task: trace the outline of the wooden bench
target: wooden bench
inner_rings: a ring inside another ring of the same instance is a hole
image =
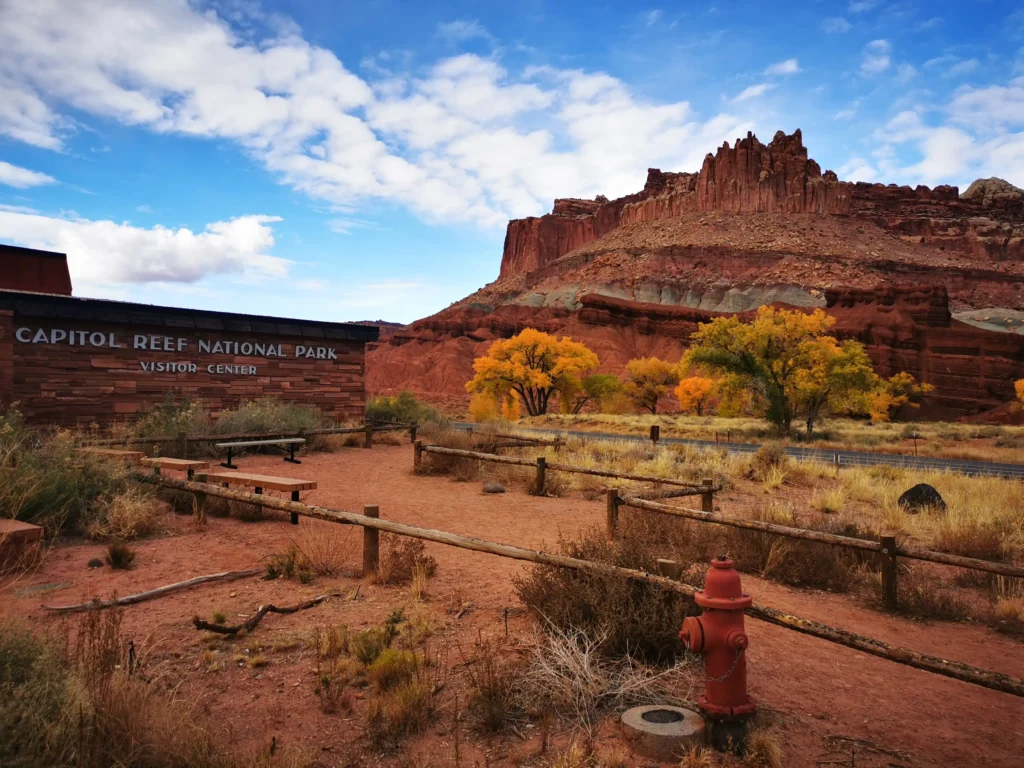
[[[193,479],[195,470],[209,468],[210,462],[206,461],[182,459],[166,457],[150,457],[141,459],[144,466],[156,467],[158,474],[161,469],[172,469],[186,472],[189,480]]]
[[[143,452],[118,449],[91,447],[76,448],[77,452],[107,458],[117,458],[131,462],[137,462],[144,457]]]
[[[277,439],[253,440],[215,443],[217,448],[226,448],[228,452],[227,461],[221,463],[221,466],[232,469],[238,469],[231,462],[233,450],[262,446],[287,446],[289,454],[284,460],[291,463],[300,464],[301,462],[295,459],[295,447],[306,442],[304,438],[281,438]]]
[[[253,488],[255,494],[262,494],[264,489],[290,491],[292,501],[300,501],[299,495],[301,491],[317,489],[316,481],[304,480],[246,473],[233,473],[213,472],[211,473],[201,473],[196,476],[197,482],[220,483],[225,487],[233,485],[239,485]],[[290,517],[293,525],[298,525],[298,514],[293,512]]]

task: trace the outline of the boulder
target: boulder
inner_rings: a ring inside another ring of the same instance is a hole
[[[96,568],[101,568],[104,564],[102,560],[98,558],[93,558],[88,561],[87,567],[91,569]]]
[[[899,505],[909,514],[916,514],[926,507],[946,512],[946,504],[937,490],[930,485],[922,483],[914,486],[903,493],[898,500]]]
[[[490,481],[483,484],[483,493],[494,494],[505,493],[505,488],[503,484],[497,481]]]

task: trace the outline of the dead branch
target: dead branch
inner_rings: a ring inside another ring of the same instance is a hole
[[[209,582],[233,580],[262,573],[262,568],[239,571],[232,571],[202,576],[125,597],[102,601],[97,598],[85,603],[60,606],[40,606],[44,610],[59,613],[66,613],[127,605],[161,597],[172,592]]]
[[[230,627],[205,621],[196,616],[193,617],[193,623],[197,630],[204,630],[227,635],[234,635],[244,630],[247,633],[251,632],[268,613],[285,614],[290,614],[313,607],[332,597],[340,596],[339,592],[326,594],[292,607],[278,607],[271,604],[260,606],[255,614],[240,624]]]

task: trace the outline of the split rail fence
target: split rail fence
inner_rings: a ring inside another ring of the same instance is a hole
[[[114,438],[81,441],[82,447],[95,447],[125,445],[174,444],[182,458],[187,458],[188,444],[193,443],[202,443],[282,438],[302,438],[325,435],[364,434],[364,448],[372,448],[372,434],[377,433],[399,431],[407,431],[410,436],[410,442],[415,442],[418,428],[418,424],[390,422],[371,422],[357,427],[334,427],[292,431],[284,431],[261,433],[247,433],[191,436],[182,430],[173,436],[133,437],[120,439]]]
[[[892,610],[898,607],[898,557],[913,559],[1016,578],[1024,578],[1024,567],[929,550],[898,543],[895,535],[885,535],[875,541],[786,526],[749,519],[731,517],[714,512],[710,505],[706,505],[700,510],[671,506],[637,496],[623,496],[617,489],[607,491],[607,532],[609,539],[615,539],[619,507],[627,507],[702,522],[711,523],[846,548],[876,553],[880,559],[884,605]]]
[[[213,485],[152,475],[135,476],[141,481],[190,492],[196,495],[197,508],[201,508],[207,495],[275,509],[298,515],[343,524],[363,526],[363,574],[368,575],[375,569],[379,558],[379,531],[460,548],[554,567],[567,568],[602,575],[612,575],[651,585],[692,598],[698,589],[683,582],[638,570],[538,551],[380,519],[378,506],[364,506],[364,515],[228,489]],[[848,647],[874,656],[1024,698],[1024,680],[889,644],[885,642],[755,604],[744,611],[750,617]]]
[[[479,461],[535,468],[536,475],[532,491],[535,495],[542,495],[545,491],[547,471],[553,471],[664,485],[676,486],[677,490],[653,492],[660,498],[689,496],[702,495],[702,507],[709,510],[713,508],[713,493],[722,489],[721,485],[715,485],[711,479],[704,479],[701,484],[662,477],[641,475],[580,467],[548,461],[543,455],[533,460],[519,457],[503,456],[474,451],[431,445],[425,445],[420,441],[414,441],[414,470],[421,467],[424,454],[444,455],[471,459]]]

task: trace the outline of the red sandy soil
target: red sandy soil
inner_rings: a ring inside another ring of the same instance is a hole
[[[307,647],[277,653],[270,648],[275,636],[307,634],[314,626],[343,623],[356,627],[380,624],[396,606],[428,613],[438,626],[433,649],[446,637],[452,669],[445,692],[465,690],[464,656],[472,656],[478,636],[499,639],[512,654],[530,642],[535,628],[515,596],[511,578],[528,566],[517,561],[427,543],[439,565],[426,602],[416,608],[406,588],[376,586],[354,578],[319,578],[311,585],[255,578],[204,586],[125,609],[123,629],[145,651],[147,673],[182,683],[181,694],[196,702],[197,716],[227,743],[244,750],[270,743],[307,748],[323,766],[453,766],[451,701],[427,735],[411,740],[401,755],[384,759],[369,750],[362,735],[360,698],[351,714],[323,715],[314,692],[315,662]],[[982,766],[1020,768],[1024,751],[1024,702],[1017,698],[920,671],[750,619],[748,662],[752,692],[771,714],[789,766],[814,766],[832,743],[857,749],[857,766]],[[357,511],[365,504],[378,504],[384,518],[532,548],[553,550],[560,532],[568,535],[603,522],[604,503],[576,498],[534,498],[519,491],[484,496],[478,483],[454,483],[449,478],[413,476],[411,447],[402,445],[307,456],[298,467],[272,457],[242,458],[241,470],[317,480],[319,488],[305,497],[311,503]],[[22,615],[37,627],[59,627],[64,620],[40,611],[40,604],[65,604],[96,596],[125,595],[208,573],[260,566],[267,555],[283,551],[298,531],[283,515],[256,524],[212,517],[205,531],[193,531],[189,518],[175,518],[171,535],[139,541],[134,570],[86,569],[87,560],[103,555],[98,543],[70,543],[55,547],[37,572],[0,583],[0,615]],[[840,595],[786,588],[744,575],[745,584],[759,603],[924,652],[1024,678],[1022,645],[978,625],[926,624],[881,614]],[[224,662],[222,671],[206,671],[201,636],[191,625],[192,616],[224,611],[230,623],[268,601],[283,606],[359,584],[359,599],[341,599],[289,616],[269,615],[253,634],[215,658]],[[536,728],[524,744],[514,735],[488,742],[476,737],[462,747],[462,765],[498,765],[543,765],[542,759],[522,760],[539,747]],[[234,654],[255,643],[264,644],[270,665],[255,670],[232,661]],[[360,530],[345,527],[353,569],[358,567]],[[598,752],[616,745],[615,729],[609,721],[599,732]],[[463,600],[476,606],[457,619],[444,609]],[[45,584],[68,584],[63,589],[25,594],[25,588]],[[509,640],[504,640],[504,609],[509,608]],[[302,520],[316,530],[333,524]]]

